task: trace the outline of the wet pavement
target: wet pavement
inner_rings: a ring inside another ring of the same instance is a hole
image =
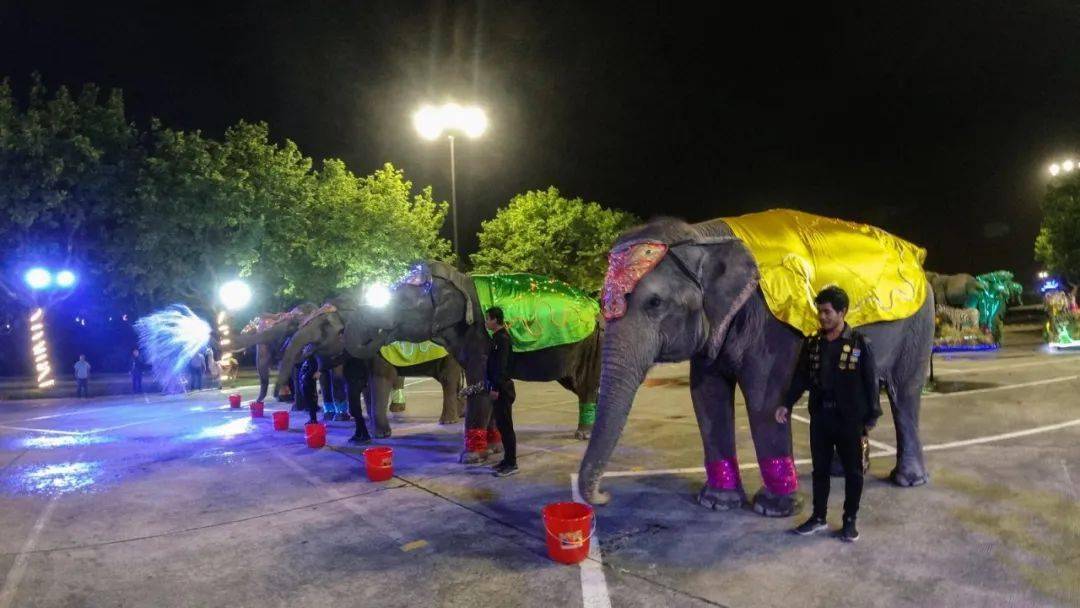
[[[1080,606],[1080,353],[1052,355],[1037,346],[1033,334],[1012,332],[1001,352],[934,358],[939,391],[923,399],[922,432],[931,482],[906,490],[887,483],[895,440],[888,412],[872,436],[877,441],[860,517],[861,540],[849,546],[826,534],[806,539],[785,532],[803,518],[764,518],[748,510],[713,513],[693,500],[703,481],[700,438],[689,398],[686,364],[658,366],[642,389],[604,484],[613,503],[596,511],[598,548],[582,567],[558,565],[547,558],[539,511],[547,503],[568,499],[585,443],[572,439],[577,416],[575,398],[556,384],[521,383],[516,411],[522,473],[502,480],[491,477],[487,468],[457,465],[462,425],[439,426],[440,392],[434,382],[410,379],[408,411],[393,418],[394,437],[377,443],[394,447],[395,478],[373,484],[363,475],[362,448],[350,446],[351,423],[330,422],[327,448],[306,448],[299,414],[293,413],[289,432],[272,430],[270,403],[264,419],[251,419],[247,409],[230,410],[221,391],[185,395],[0,402],[0,608],[12,606],[372,606]],[[741,462],[755,462],[741,400],[737,416]],[[796,457],[808,459],[807,427],[795,423]],[[834,480],[830,525],[838,526],[843,482]],[[750,495],[761,485],[756,467],[743,467],[743,480]],[[801,492],[809,491],[809,465],[799,465]],[[256,387],[239,390],[250,401]]]

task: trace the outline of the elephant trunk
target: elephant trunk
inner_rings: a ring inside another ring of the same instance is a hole
[[[609,325],[603,346],[600,388],[597,410],[597,418],[579,471],[578,488],[582,497],[591,504],[603,505],[610,499],[600,489],[600,480],[626,424],[635,395],[659,352],[656,336],[649,340],[642,337],[651,334],[655,335],[655,330],[634,331],[632,326],[613,327]]]
[[[282,356],[279,366],[277,382],[279,386],[287,385],[292,377],[294,367],[302,361],[305,348],[310,344],[318,340],[319,335],[316,327],[312,324],[300,328],[292,337]]]

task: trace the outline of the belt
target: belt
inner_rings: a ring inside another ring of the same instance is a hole
[[[837,408],[837,402],[833,401],[823,400],[821,404],[823,409],[833,409]]]

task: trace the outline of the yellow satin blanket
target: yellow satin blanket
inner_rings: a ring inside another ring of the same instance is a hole
[[[381,348],[380,353],[390,364],[396,367],[406,367],[420,364],[440,359],[448,355],[446,350],[432,342],[428,341],[422,343],[400,342],[393,342]]]
[[[927,251],[873,226],[827,218],[798,211],[779,209],[722,219],[747,246],[756,260],[761,276],[761,288],[770,309],[775,316],[809,336],[819,328],[814,297],[819,291],[830,285],[837,285],[848,293],[851,302],[846,321],[853,326],[906,318],[916,313],[925,301],[927,286],[922,265]]]

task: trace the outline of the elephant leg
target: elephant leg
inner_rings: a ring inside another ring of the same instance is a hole
[[[734,410],[734,381],[707,369],[705,362],[695,359],[691,364],[691,394],[702,440],[707,480],[698,497],[699,504],[714,510],[727,510],[741,507],[746,499],[742,486],[736,452]]]
[[[320,373],[318,381],[319,387],[322,397],[324,416],[324,420],[333,420],[336,416],[336,405],[334,401],[333,388],[333,369],[327,368]]]
[[[481,390],[469,396],[465,414],[465,448],[460,458],[460,462],[464,464],[479,464],[485,462],[490,453],[488,447],[489,428],[492,428],[492,405],[488,392]],[[483,386],[485,378],[486,364],[486,356],[478,356],[469,360],[466,369],[467,382],[469,387]]]
[[[441,386],[443,399],[442,404],[442,411],[440,415],[439,424],[453,424],[457,422],[461,415],[460,409],[462,400],[457,396],[460,389],[460,375],[457,369],[450,369],[445,365],[439,365],[434,376]]]
[[[302,365],[297,365],[294,369],[292,381],[293,380],[294,395],[292,411],[305,411],[306,407],[303,394],[303,380],[301,372]]]
[[[392,387],[389,410],[394,413],[406,411],[406,398],[404,389],[405,378],[399,374],[395,377]]]
[[[921,402],[922,381],[913,378],[907,381],[906,385],[893,388],[887,386],[895,428],[897,444],[897,464],[890,474],[890,479],[899,486],[909,487],[923,485],[930,479],[925,467],[921,440],[919,436],[919,413]]]
[[[746,396],[751,435],[755,445],[763,485],[754,496],[752,502],[755,513],[771,517],[786,517],[794,514],[802,507],[802,500],[798,492],[798,480],[792,452],[791,421],[785,424],[777,423],[774,416],[776,409],[782,402],[785,383],[768,381],[767,378],[788,378],[792,375],[790,366],[777,365],[761,376],[754,374],[756,381],[748,381],[742,385]]]
[[[350,421],[352,417],[349,406],[347,389],[344,377],[344,365],[339,365],[334,368],[333,389],[333,394],[338,421]]]
[[[269,348],[261,344],[256,347],[256,364],[259,380],[259,393],[255,401],[263,402],[267,395],[269,389],[270,361]]]
[[[355,434],[349,439],[349,443],[367,443],[372,440],[365,422],[362,409],[363,397],[367,382],[367,371],[361,360],[349,358],[343,366],[342,373],[345,383],[345,388],[349,410],[355,422]]]
[[[575,438],[581,440],[588,440],[591,436],[596,417],[596,408],[598,400],[598,379],[594,382],[589,382],[578,379],[575,383],[575,393],[579,400],[579,412],[578,427],[575,433]]]
[[[377,357],[373,366],[368,385],[368,414],[374,421],[374,437],[379,438],[385,438],[390,437],[392,433],[387,412],[390,391],[397,373],[393,366]]]

